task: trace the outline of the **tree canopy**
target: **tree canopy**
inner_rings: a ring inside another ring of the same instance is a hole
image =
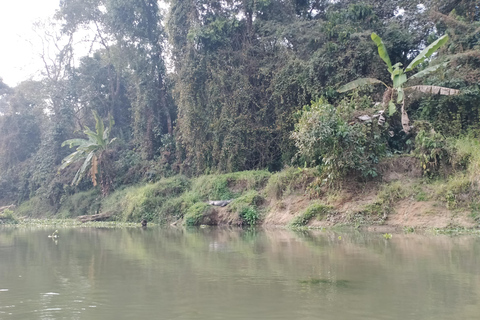
[[[419,84],[412,76],[412,86],[446,87],[460,90],[461,94],[449,97],[404,95],[410,107],[404,111],[412,121],[428,121],[437,131],[447,135],[456,135],[478,129],[480,114],[480,9],[477,1],[465,0],[436,1],[394,0],[335,1],[319,0],[168,0],[168,9],[162,9],[157,0],[62,0],[54,19],[55,33],[45,31],[44,43],[52,42],[57,50],[55,58],[45,60],[44,77],[37,81],[26,81],[12,89],[0,81],[0,202],[20,201],[36,197],[47,200],[54,206],[64,195],[94,187],[86,178],[75,187],[68,186],[75,173],[67,168],[59,176],[58,169],[70,151],[61,144],[66,140],[83,138],[82,132],[111,116],[115,124],[110,133],[118,139],[109,156],[117,177],[111,181],[113,187],[177,173],[189,175],[256,169],[279,170],[285,166],[302,164],[298,154],[301,137],[292,140],[292,132],[303,132],[300,123],[311,129],[307,114],[330,121],[334,128],[345,126],[351,139],[363,139],[361,159],[370,157],[371,134],[352,132],[357,112],[376,112],[375,102],[382,102],[382,88],[356,88],[351,101],[366,101],[363,97],[368,94],[371,103],[344,103],[353,94],[336,91],[343,85],[360,78],[376,79],[396,89],[399,104],[403,102],[403,83],[397,86],[393,73],[430,71]],[[390,113],[382,133],[394,132],[393,138],[375,139],[390,149],[377,154],[409,151],[408,137],[400,134],[402,120]],[[76,57],[72,45],[73,39],[86,28],[92,36],[89,55]],[[324,107],[314,112],[300,111],[315,105],[320,98]],[[339,114],[339,105],[349,105],[352,110]],[[332,146],[315,141],[315,146]],[[441,67],[444,61],[450,61],[447,68]],[[434,67],[432,57],[438,62]]]

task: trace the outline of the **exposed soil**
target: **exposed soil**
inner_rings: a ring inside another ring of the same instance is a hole
[[[313,201],[318,201],[332,207],[332,212],[319,220],[315,218],[311,219],[307,226],[315,228],[349,225],[377,231],[384,231],[407,228],[421,229],[457,227],[474,228],[479,225],[471,216],[468,208],[447,209],[445,201],[436,198],[428,186],[422,187],[422,172],[417,159],[410,157],[395,158],[386,163],[380,165],[381,178],[376,181],[365,183],[354,181],[346,181],[340,190],[324,192],[322,196],[312,199],[301,189],[280,199],[266,199],[264,205],[260,208],[263,212],[262,226],[288,226],[296,216],[302,215]],[[408,191],[407,195],[391,201],[383,212],[372,212],[371,208],[377,204],[379,193],[384,186],[396,182],[404,189]],[[216,224],[223,225],[240,225],[241,221],[236,213],[231,213],[227,207],[215,209],[215,215]],[[426,193],[426,200],[417,200],[415,188],[425,188],[421,191]]]

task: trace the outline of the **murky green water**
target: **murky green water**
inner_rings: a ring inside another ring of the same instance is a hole
[[[283,230],[252,231],[213,229],[178,230],[154,228],[143,229],[105,229],[83,228],[60,229],[57,242],[47,236],[53,229],[7,229],[0,229],[0,319],[254,319],[480,319],[480,238],[475,236],[449,237],[394,234],[392,239],[386,241],[381,234],[320,232],[297,233]]]

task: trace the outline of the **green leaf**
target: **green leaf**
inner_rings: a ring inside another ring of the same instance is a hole
[[[384,44],[383,43],[382,39],[375,33],[373,32],[371,35],[371,39],[374,41],[377,46],[379,55],[386,64],[387,64],[388,70],[391,73],[393,69],[392,70],[392,65],[388,54]]]
[[[409,77],[411,78],[408,79],[414,79],[422,77],[427,75],[435,71],[441,67],[445,67],[450,62],[444,62],[446,63],[435,64],[437,65],[430,66],[419,72]]]
[[[394,76],[392,80],[393,82],[393,87],[396,88],[401,88],[406,81],[407,81],[407,77],[406,74],[403,73],[403,71],[401,72],[399,72],[399,74]]]
[[[94,157],[94,153],[93,151],[89,153],[85,159],[85,160],[81,167],[77,172],[72,182],[72,184],[78,185],[78,184],[81,180],[87,168],[90,166],[93,155]]]
[[[397,91],[397,103],[402,103],[402,102],[404,99],[404,92],[402,88],[398,88]]]
[[[431,44],[419,53],[406,68],[405,71],[406,72],[410,71],[425,60],[425,59],[429,57],[448,41],[448,35],[444,35]]]
[[[96,123],[96,126],[95,124],[97,138],[103,138],[104,130],[105,130],[103,121],[102,120],[99,116],[97,112],[94,110],[92,110]]]
[[[391,99],[388,104],[389,108],[388,110],[389,114],[389,116],[392,116],[396,111],[396,107],[393,101]]]
[[[379,83],[383,84],[387,86],[386,84],[379,80],[374,78],[361,78],[356,80],[355,80],[348,83],[339,88],[337,91],[341,93],[348,91],[367,85],[377,84]]]

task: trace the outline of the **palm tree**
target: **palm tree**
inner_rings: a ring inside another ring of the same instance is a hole
[[[109,118],[109,126],[105,129],[104,124],[96,111],[92,111],[96,122],[95,133],[87,127],[84,132],[88,137],[88,139],[70,139],[63,142],[62,147],[68,144],[70,148],[77,146],[76,151],[64,158],[59,170],[62,170],[71,164],[83,159],[83,163],[72,181],[72,185],[78,185],[88,169],[90,177],[94,186],[97,186],[97,173],[100,177],[100,182],[103,196],[107,195],[112,187],[112,183],[108,166],[107,151],[109,146],[116,138],[109,140],[109,136],[114,122],[111,116]]]
[[[398,63],[392,65],[385,47],[381,38],[376,33],[372,33],[371,37],[377,46],[379,55],[386,64],[388,72],[391,74],[392,86],[389,86],[382,81],[374,78],[361,78],[348,83],[339,88],[337,92],[345,92],[365,85],[382,83],[386,88],[383,101],[385,108],[388,103],[389,116],[393,115],[396,111],[396,107],[394,98],[396,97],[396,103],[401,104],[401,121],[403,129],[407,135],[410,131],[409,119],[405,109],[405,104],[404,91],[411,90],[420,91],[426,93],[446,95],[454,95],[459,93],[459,90],[431,85],[421,85],[406,87],[403,86],[409,79],[417,79],[430,73],[447,64],[448,62],[427,67],[423,70],[411,76],[407,79],[406,73],[413,70],[416,66],[423,62],[427,59],[448,41],[448,35],[444,35],[431,44],[418,54],[405,69],[402,69],[402,63]]]

